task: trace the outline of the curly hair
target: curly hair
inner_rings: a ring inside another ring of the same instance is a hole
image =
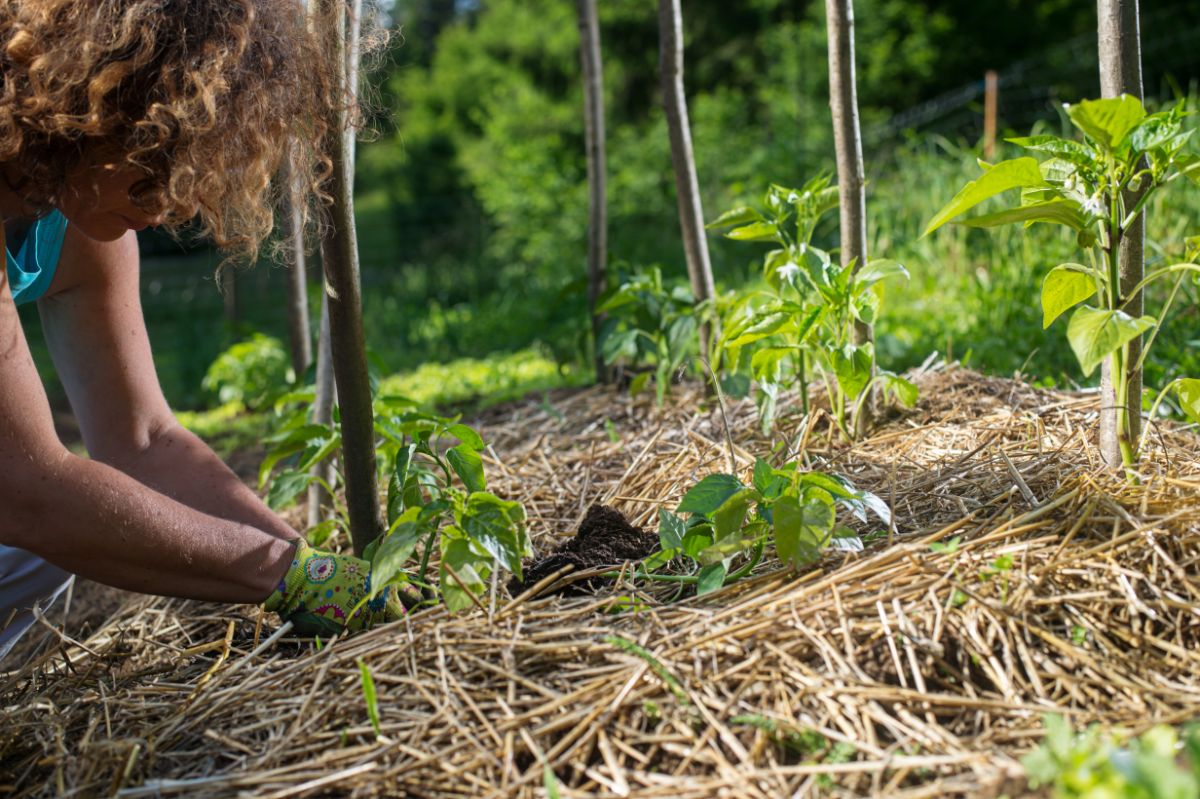
[[[330,170],[322,149],[338,96],[333,57],[307,26],[302,5],[293,0],[0,0],[0,161],[20,176],[14,186],[34,214],[44,212],[60,202],[69,172],[96,145],[116,152],[147,176],[131,188],[131,200],[150,215],[162,215],[164,228],[176,232],[195,219],[200,233],[231,254],[253,258],[273,227],[274,209],[282,191],[274,177],[286,162],[296,187],[292,200],[306,209],[315,208]]]

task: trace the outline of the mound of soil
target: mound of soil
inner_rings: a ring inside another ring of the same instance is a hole
[[[624,515],[611,507],[593,504],[588,510],[576,534],[548,556],[528,563],[523,570],[525,579],[523,583],[514,579],[508,586],[513,596],[566,566],[572,566],[575,572],[601,566],[617,566],[627,561],[637,561],[646,558],[658,547],[658,537],[630,524]],[[611,581],[601,578],[593,578],[588,580],[572,583],[552,593],[575,595],[595,592]]]

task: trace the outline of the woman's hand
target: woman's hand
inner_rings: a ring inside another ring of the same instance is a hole
[[[265,610],[279,613],[282,618],[292,622],[295,630],[302,635],[332,635],[342,632],[360,632],[378,623],[397,620],[406,612],[406,605],[414,604],[419,597],[405,594],[398,585],[387,586],[376,597],[363,601],[371,592],[370,564],[363,559],[313,549],[302,539],[297,539],[295,556],[284,577],[263,606]]]

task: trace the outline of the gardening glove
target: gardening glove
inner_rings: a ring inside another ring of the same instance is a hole
[[[370,562],[352,556],[336,554],[315,549],[302,539],[296,539],[296,549],[292,562],[282,580],[262,606],[267,612],[278,612],[282,618],[292,622],[296,633],[305,636],[330,636],[343,632],[359,632],[381,622],[397,620],[405,613],[404,595],[397,585],[388,586],[377,596],[364,603],[358,610],[353,610],[371,590]]]

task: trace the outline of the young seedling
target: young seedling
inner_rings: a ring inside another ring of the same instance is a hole
[[[1028,156],[991,164],[981,162],[984,174],[966,185],[928,224],[924,236],[951,222],[981,228],[1012,224],[1055,224],[1071,229],[1084,256],[1082,263],[1060,263],[1045,275],[1041,293],[1044,328],[1073,308],[1067,328],[1067,338],[1085,376],[1089,376],[1107,359],[1115,388],[1117,433],[1122,463],[1131,477],[1142,445],[1136,434],[1140,420],[1130,414],[1132,384],[1130,378],[1139,371],[1186,278],[1200,285],[1200,247],[1189,245],[1184,261],[1152,269],[1130,291],[1121,291],[1119,254],[1121,239],[1159,191],[1185,177],[1200,184],[1200,157],[1187,150],[1192,131],[1183,129],[1184,102],[1165,111],[1148,114],[1139,99],[1125,95],[1117,98],[1084,101],[1067,107],[1067,115],[1081,136],[1080,141],[1047,135],[1010,139],[1014,143],[1045,158],[1041,161]],[[1180,378],[1164,387],[1154,407],[1173,389],[1184,414],[1200,423],[1200,379]],[[1157,315],[1132,316],[1128,311],[1147,287],[1163,280],[1171,288]],[[975,217],[963,216],[985,200],[1011,190],[1021,190],[1018,205]],[[1134,205],[1126,207],[1126,190],[1142,192]],[[1136,343],[1149,331],[1150,337],[1135,358]]]
[[[748,575],[759,562],[768,543],[774,545],[780,559],[796,569],[816,562],[827,547],[852,550],[862,549],[861,540],[849,529],[837,523],[837,508],[845,508],[865,522],[869,510],[890,524],[890,510],[876,495],[855,488],[843,478],[818,472],[804,472],[794,462],[777,469],[761,458],[756,462],[751,485],[746,486],[735,475],[718,473],[707,476],[688,491],[675,512],[660,510],[660,550],[644,562],[641,577],[682,580],[696,584],[697,594],[703,595]],[[692,564],[691,574],[684,576],[653,573],[678,557]],[[737,569],[732,568],[738,558],[745,560]]]
[[[837,188],[825,177],[817,177],[796,190],[771,184],[765,196],[762,209],[746,206],[729,210],[707,226],[711,229],[729,229],[724,235],[734,240],[777,244],[764,258],[764,278],[768,288],[733,303],[722,322],[723,333],[719,344],[731,372],[751,374],[757,385],[756,400],[764,432],[773,428],[780,393],[793,384],[799,388],[803,414],[809,414],[807,387],[812,373],[818,373],[823,379],[838,427],[849,441],[855,436],[847,420],[852,407],[866,400],[874,384],[909,407],[917,401],[916,385],[893,373],[877,370],[873,343],[855,343],[855,323],[874,325],[882,306],[881,282],[894,278],[907,279],[908,273],[900,263],[887,259],[872,260],[856,271],[856,263],[836,264],[829,253],[811,244],[821,217],[838,206]]]

